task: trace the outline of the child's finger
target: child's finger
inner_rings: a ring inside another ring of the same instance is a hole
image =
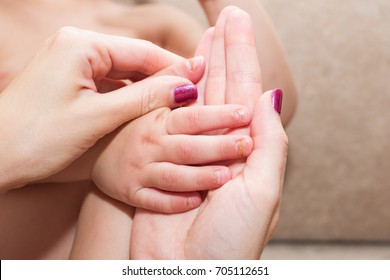
[[[246,157],[250,154],[253,148],[252,138],[248,136],[232,135],[215,135],[211,136],[201,135],[192,136],[184,135],[167,135],[162,138],[161,146],[165,148],[161,151],[160,158],[156,157],[156,161],[165,161],[177,164],[188,164],[192,165],[197,164],[203,164],[221,161]]]
[[[166,125],[167,133],[172,134],[199,134],[215,130],[227,128],[234,128],[246,125],[251,121],[251,112],[245,106],[229,104],[231,105],[198,106],[192,107],[185,107],[174,110],[170,113],[166,121]]]
[[[155,162],[147,165],[143,170],[144,177],[141,184],[148,187],[152,187],[168,191],[182,192],[186,192],[215,189],[222,186],[231,179],[231,174],[229,169],[224,166],[196,166],[178,165],[166,162]]]
[[[205,60],[203,56],[198,56],[190,59],[181,61],[166,68],[160,71],[152,76],[177,76],[189,79],[191,81],[196,84],[201,78],[204,72],[205,68]]]
[[[201,195],[197,192],[191,192],[181,193],[169,192],[153,188],[142,188],[135,193],[132,199],[134,206],[138,208],[142,208],[156,212],[164,213],[169,214],[174,213],[178,213],[188,211],[197,207],[201,204]]]

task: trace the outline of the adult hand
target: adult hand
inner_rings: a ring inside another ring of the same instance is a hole
[[[251,124],[246,130],[254,140],[254,150],[244,163],[235,163],[239,168],[235,177],[219,189],[207,193],[200,207],[189,212],[172,215],[165,215],[137,209],[133,220],[130,250],[130,258],[183,259],[258,259],[266,243],[269,239],[277,223],[287,154],[287,139],[278,113],[281,95],[279,90],[267,92],[260,96],[261,88],[261,80],[253,38],[253,32],[249,16],[236,8],[228,8],[223,11],[215,29],[210,55],[209,69],[206,78],[204,102],[209,105],[230,102],[245,104],[253,108],[253,116]],[[207,50],[207,44],[204,44],[202,49]]]
[[[133,220],[130,250],[131,259],[258,259],[265,245],[271,236],[277,224],[280,207],[280,199],[282,190],[287,151],[287,139],[280,121],[278,114],[273,108],[271,92],[267,92],[260,97],[256,106],[251,126],[254,143],[254,150],[248,158],[242,173],[227,183],[219,189],[209,192],[200,207],[189,212],[172,215],[166,215],[143,210],[138,208]]]
[[[94,144],[98,140],[124,123],[159,107],[177,107],[187,100],[196,98],[196,92],[182,91],[180,85],[193,84],[189,80],[178,77],[159,76],[139,81],[140,77],[151,75],[183,59],[143,40],[109,36],[68,27],[62,29],[47,41],[40,51],[13,82],[0,94],[0,133],[1,137],[0,156],[1,160],[0,177],[0,191],[22,186],[28,183],[45,178],[62,170]],[[202,74],[204,65],[199,64],[197,74],[193,77],[195,83]],[[129,79],[137,82],[130,84],[121,79]]]
[[[263,91],[274,89],[275,87],[283,88],[284,93],[283,98],[283,111],[281,115],[283,125],[286,127],[293,117],[297,101],[297,92],[294,80],[285,51],[270,17],[262,6],[261,1],[257,0],[198,0],[202,7],[209,22],[210,26],[214,26],[222,10],[226,7],[230,5],[236,6],[249,14],[253,20],[254,32],[256,39],[257,52],[259,64],[262,70],[262,81]]]

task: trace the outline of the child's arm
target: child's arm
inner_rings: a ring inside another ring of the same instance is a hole
[[[247,12],[251,17],[253,22],[256,39],[257,51],[262,73],[263,87],[264,91],[276,88],[282,88],[284,93],[282,119],[284,126],[288,123],[292,117],[296,106],[296,90],[293,78],[287,60],[285,52],[278,37],[269,17],[258,0],[199,0],[205,12],[211,26],[215,25],[218,16],[223,8],[230,5],[236,6]]]
[[[172,7],[168,5],[163,5],[159,4],[159,14],[164,13],[167,18],[165,22],[166,22],[165,34],[163,43],[162,47],[170,51],[180,55],[184,57],[192,57],[197,46],[201,38],[205,28],[205,26],[202,26],[196,19],[184,12],[179,9]]]
[[[71,259],[81,259],[92,260],[101,259],[105,260],[110,259],[114,260],[130,258],[130,245],[131,229],[135,208],[113,199],[107,196],[98,189],[92,182],[82,205],[77,224],[77,228],[70,256]]]

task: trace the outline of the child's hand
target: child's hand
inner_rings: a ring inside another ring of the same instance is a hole
[[[197,191],[218,188],[231,179],[229,168],[222,166],[205,164],[248,156],[253,148],[252,140],[249,136],[233,135],[195,135],[218,129],[240,127],[248,124],[251,118],[249,110],[245,107],[240,105],[217,105],[219,106],[185,107],[171,111],[167,108],[158,109],[123,126],[109,136],[104,138],[98,145],[103,147],[92,169],[91,178],[101,190],[110,196],[134,206],[165,213],[173,213],[186,211],[198,207],[201,202],[201,196]]]

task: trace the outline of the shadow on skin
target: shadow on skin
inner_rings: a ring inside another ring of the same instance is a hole
[[[8,192],[0,196],[0,259],[68,259],[75,231],[77,220],[88,182],[79,182],[81,183],[61,184],[47,184],[33,185]]]

